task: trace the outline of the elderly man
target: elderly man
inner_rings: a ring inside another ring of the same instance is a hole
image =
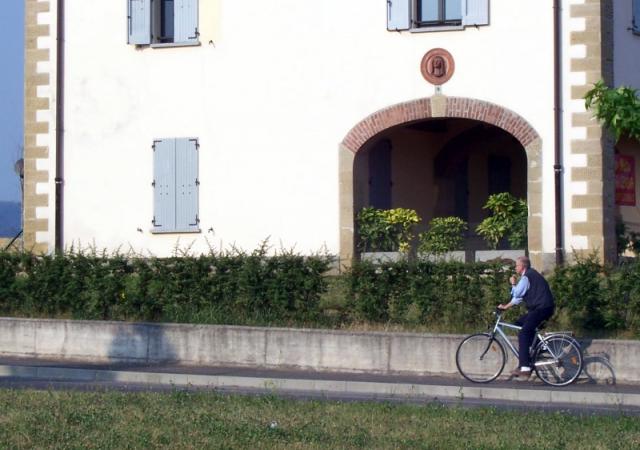
[[[532,268],[528,257],[518,257],[516,263],[516,270],[519,280],[514,276],[510,277],[512,300],[506,304],[500,304],[498,308],[505,310],[519,304],[524,300],[528,311],[514,323],[523,327],[518,336],[519,344],[519,367],[512,372],[512,376],[528,378],[531,374],[530,348],[533,342],[536,328],[544,321],[548,319],[553,315],[555,308],[555,302],[549,286],[543,276]]]

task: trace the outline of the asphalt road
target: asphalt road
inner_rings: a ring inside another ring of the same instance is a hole
[[[274,370],[228,367],[203,367],[168,364],[141,365],[137,364],[99,364],[23,358],[0,358],[0,389],[52,389],[92,391],[113,390],[132,392],[142,391],[209,390],[227,394],[260,395],[276,395],[303,400],[312,399],[339,401],[373,401],[419,403],[432,403],[460,407],[493,407],[520,410],[565,411],[581,414],[640,414],[640,385],[595,384],[584,378],[571,386],[560,388],[549,387],[533,377],[527,381],[513,381],[502,379],[486,385],[475,384],[458,377],[417,376],[315,372],[295,370]]]

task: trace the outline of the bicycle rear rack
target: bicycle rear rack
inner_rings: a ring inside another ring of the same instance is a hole
[[[557,335],[566,335],[572,337],[574,337],[574,332],[572,331],[566,330],[568,331],[557,331],[545,332],[541,334],[545,337]]]

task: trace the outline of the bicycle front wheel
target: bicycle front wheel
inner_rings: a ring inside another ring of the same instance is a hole
[[[539,343],[536,349],[534,357],[534,365],[537,376],[545,383],[554,386],[565,386],[570,384],[576,380],[582,371],[583,365],[583,359],[580,346],[576,340],[567,335],[555,335],[545,339]]]
[[[489,333],[478,333],[465,338],[459,345],[456,352],[456,365],[461,375],[468,380],[477,383],[487,383],[496,379],[502,372],[504,368],[506,360],[506,355],[502,343]]]

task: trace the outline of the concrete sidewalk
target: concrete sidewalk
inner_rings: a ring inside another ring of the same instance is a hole
[[[373,399],[379,398],[404,400],[449,401],[456,400],[460,402],[480,400],[489,405],[493,402],[511,402],[543,407],[566,406],[601,407],[623,411],[640,411],[640,385],[606,385],[590,383],[587,377],[568,387],[554,388],[543,384],[534,376],[528,381],[509,381],[505,377],[490,384],[474,384],[463,379],[431,376],[379,375],[328,372],[268,370],[227,367],[193,366],[166,364],[142,364],[128,363],[98,364],[25,358],[12,358],[2,357],[0,361],[0,381],[35,380],[51,382],[110,383],[157,386],[186,386],[211,389],[279,393],[305,393],[330,396],[340,395]]]

